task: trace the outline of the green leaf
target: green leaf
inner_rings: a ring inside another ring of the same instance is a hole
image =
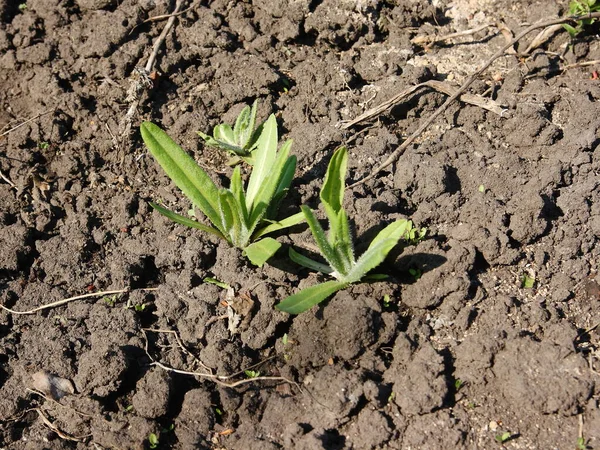
[[[326,299],[331,295],[336,292],[347,287],[348,284],[333,280],[306,288],[295,294],[291,295],[275,306],[278,310],[292,314],[298,314],[303,312]]]
[[[223,233],[219,226],[220,222],[220,215],[218,211],[218,188],[210,178],[181,147],[176,144],[166,133],[153,123],[143,122],[140,127],[142,137],[149,150],[167,174],[183,192],[194,204],[197,208],[201,210],[216,227]]]
[[[213,134],[214,138],[218,141],[229,145],[234,147],[238,147],[237,143],[235,139],[234,133],[230,125],[226,124],[220,124],[214,127]]]
[[[347,151],[345,147],[339,147],[334,153],[329,163],[324,183],[321,190],[320,197],[323,203],[331,225],[336,221],[339,212],[342,208],[345,186],[345,180],[347,165]],[[330,229],[330,233],[336,234],[336,229]]]
[[[276,217],[281,201],[285,196],[293,179],[296,169],[297,159],[295,155],[291,155],[286,159],[275,190],[266,213],[264,217],[271,218]],[[291,148],[291,139],[289,145]],[[280,153],[284,148],[281,148]]]
[[[264,125],[263,130],[257,142],[257,148],[253,151],[254,164],[252,172],[250,176],[246,193],[246,203],[248,211],[252,211],[257,196],[266,179],[273,176],[272,167],[276,158],[277,148],[277,123],[274,115],[271,115]]]
[[[281,244],[272,238],[265,238],[251,244],[244,249],[243,254],[256,266],[262,267],[264,263],[274,255],[281,246]]]
[[[240,234],[240,225],[234,203],[232,200],[233,194],[229,191],[225,189],[219,190],[219,209],[221,216],[221,221],[222,227],[226,232],[225,236],[229,238],[231,243],[237,245],[237,238]]]
[[[353,244],[352,237],[350,233],[348,220],[346,212],[341,208],[337,216],[337,233],[336,240],[333,244],[334,249],[344,266],[344,273],[347,273],[355,263],[354,249]]]
[[[230,285],[215,278],[211,277],[204,277],[203,282],[211,284],[213,284],[224,289],[229,289]]]
[[[376,267],[383,262],[391,250],[397,243],[399,239],[389,238],[378,242],[375,246],[370,246],[368,250],[360,257],[349,272],[342,278],[339,280],[349,283],[359,282],[368,272]]]
[[[237,205],[241,212],[240,216],[243,218],[243,222],[247,227],[249,219],[248,214],[246,207],[245,196],[242,181],[241,174],[241,170],[238,165],[234,170],[232,174],[231,180],[230,189],[236,201]]]
[[[268,225],[264,227],[259,229],[253,234],[252,239],[256,239],[270,233],[296,225],[304,221],[305,217],[303,212],[300,212],[279,221],[271,221]]]
[[[253,230],[265,215],[270,205],[281,173],[286,164],[291,146],[291,141],[287,141],[282,146],[273,164],[271,164],[270,172],[271,176],[263,182],[258,191],[252,207],[249,211],[250,216],[249,223],[249,228]],[[257,167],[258,161],[253,169],[253,173],[251,175],[251,179]]]
[[[303,205],[301,208],[318,247],[322,255],[339,276],[345,275],[344,269],[344,265],[330,244],[325,234],[325,232],[316,218],[312,210],[308,207]],[[336,276],[336,273],[331,273],[335,276]]]
[[[150,206],[155,209],[161,214],[173,221],[182,225],[193,228],[199,229],[206,232],[210,233],[220,238],[227,240],[220,231],[215,228],[205,225],[189,218],[171,211],[155,203],[149,202]]]
[[[257,110],[257,100],[255,100],[251,108],[248,106],[244,107],[237,119],[234,128],[234,136],[237,144],[242,148],[249,151],[248,145],[254,131],[255,122]]]
[[[397,242],[401,238],[403,237],[406,232],[411,226],[413,222],[403,219],[394,222],[390,224],[380,231],[370,244],[369,249],[377,245],[382,241],[389,239],[393,239]]]
[[[316,261],[301,254],[297,252],[291,247],[289,249],[289,256],[292,261],[307,268],[326,274],[330,274],[334,271],[330,266]]]

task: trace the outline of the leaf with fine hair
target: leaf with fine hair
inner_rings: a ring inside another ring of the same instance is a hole
[[[244,107],[238,116],[233,130],[235,140],[238,145],[244,149],[249,150],[248,145],[253,135],[257,110],[257,100],[255,100],[251,108],[248,106]]]
[[[243,254],[255,265],[261,267],[263,266],[265,262],[273,256],[282,245],[274,239],[269,237],[257,241],[245,247]]]
[[[289,256],[292,261],[307,268],[318,271],[325,274],[331,274],[334,270],[326,264],[320,263],[297,252],[291,247],[289,249]]]
[[[265,216],[267,218],[274,218],[276,215],[280,205],[281,201],[286,195],[295,174],[297,159],[295,155],[290,155],[285,161],[285,163],[280,175],[276,188],[271,200]],[[293,142],[290,140],[285,143],[289,142],[290,148]]]
[[[354,249],[352,238],[350,233],[348,220],[346,212],[342,209],[337,213],[337,232],[336,239],[333,243],[333,247],[344,266],[344,273],[347,273],[351,268],[355,262]]]
[[[340,259],[337,253],[331,245],[326,237],[325,232],[316,218],[312,210],[303,204],[301,207],[312,234],[322,255],[334,270],[334,277],[336,274],[344,276],[345,272],[344,270],[345,266]]]
[[[384,240],[391,239],[395,239],[396,242],[405,235],[406,231],[412,226],[412,222],[405,219],[400,219],[388,225],[383,229],[379,232],[369,245],[369,249],[379,244],[379,242]]]
[[[256,148],[253,153],[254,164],[252,172],[250,176],[246,193],[246,204],[248,211],[252,211],[259,192],[263,184],[268,178],[273,176],[272,168],[276,159],[277,151],[277,142],[278,138],[277,131],[277,123],[274,115],[272,114],[265,123],[261,134],[258,139]]]
[[[220,142],[227,144],[232,147],[238,147],[235,138],[234,133],[230,125],[226,124],[220,124],[215,127],[213,133],[214,139]]]
[[[361,255],[348,273],[340,280],[350,283],[354,283],[360,281],[368,272],[376,267],[384,261],[388,254],[397,243],[399,239],[390,238],[379,241],[375,246],[370,246],[368,250]]]
[[[221,233],[226,234],[220,227],[221,219],[218,209],[218,188],[210,178],[183,149],[176,144],[164,131],[154,124],[149,122],[143,122],[140,127],[142,137],[149,150],[167,174],[199,210],[203,212],[212,223]]]
[[[283,144],[269,170],[271,176],[264,180],[258,190],[253,204],[249,211],[250,218],[249,223],[250,230],[253,231],[258,224],[265,216],[271,202],[280,177],[276,174],[281,174],[287,162],[289,153],[291,146],[291,140]],[[253,172],[259,169],[257,160],[250,178],[252,179]]]
[[[323,204],[331,225],[330,231],[330,242],[336,240],[337,232],[337,225],[338,213],[342,208],[345,186],[345,180],[347,165],[347,151],[345,147],[339,147],[334,153],[329,163],[327,170],[325,179],[320,193],[320,197]]]
[[[336,292],[347,287],[347,284],[339,281],[332,280],[306,288],[295,294],[291,295],[275,306],[278,310],[292,314],[299,314],[309,309],[315,305],[323,301]]]
[[[245,195],[242,182],[240,166],[236,166],[233,171],[230,184],[230,190],[232,193],[240,210],[240,215],[242,218],[242,222],[246,224],[248,223],[249,219],[245,201]]]
[[[199,229],[214,235],[218,237],[226,240],[222,233],[217,229],[203,224],[182,215],[176,213],[155,203],[149,202],[150,206],[169,219],[175,222],[188,227]]]

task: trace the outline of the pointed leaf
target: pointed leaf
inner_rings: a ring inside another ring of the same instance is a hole
[[[246,193],[246,199],[248,212],[252,210],[256,198],[261,187],[267,178],[272,175],[272,167],[276,158],[277,148],[277,123],[274,115],[271,115],[263,127],[263,130],[258,140],[256,149],[253,152],[254,164],[252,172],[250,176]]]
[[[251,244],[245,248],[243,253],[256,266],[262,267],[264,263],[274,255],[281,246],[281,244],[272,238],[265,238]]]
[[[294,177],[297,163],[297,159],[295,155],[290,155],[285,161],[285,163],[280,175],[275,191],[269,203],[269,206],[265,215],[268,218],[275,218],[281,201],[285,196]],[[290,139],[288,148],[292,146],[292,142]],[[280,151],[281,153],[285,148],[286,142]]]
[[[220,218],[218,211],[218,188],[210,178],[183,149],[176,144],[164,131],[154,124],[149,122],[143,122],[140,127],[142,137],[149,150],[167,174],[191,201],[199,209],[205,214],[215,227],[219,228]]]
[[[300,212],[279,221],[273,222],[263,228],[259,229],[254,233],[252,238],[256,239],[270,233],[296,225],[304,221],[305,218],[304,213]]]
[[[337,216],[337,239],[333,244],[334,251],[337,253],[339,258],[344,265],[345,270],[344,273],[348,273],[355,262],[354,250],[352,238],[350,233],[347,215],[343,209],[341,209]]]
[[[291,141],[286,141],[282,146],[276,157],[276,159],[271,166],[270,175],[259,188],[252,207],[249,211],[250,219],[249,223],[253,230],[258,225],[260,221],[265,215],[271,202],[280,177],[277,175],[282,173],[282,171],[286,164],[288,159],[288,155],[291,147]],[[257,167],[255,164],[253,171],[253,174]]]
[[[219,209],[221,216],[221,221],[222,227],[226,233],[225,235],[229,238],[232,243],[236,240],[231,238],[239,235],[239,223],[236,231],[236,213],[233,208],[230,201],[229,196],[233,196],[230,191],[223,189],[219,191]]]
[[[150,206],[155,209],[161,214],[173,221],[179,224],[189,227],[196,228],[201,230],[212,234],[220,238],[225,239],[225,238],[221,232],[215,228],[205,225],[182,215],[178,214],[163,207],[162,206],[152,202],[149,202]]]
[[[396,242],[403,237],[407,230],[411,227],[412,222],[402,219],[394,222],[390,224],[380,231],[370,244],[369,249],[379,244],[381,241],[389,239],[395,239]]]
[[[326,274],[330,274],[334,271],[330,266],[316,261],[301,254],[297,252],[291,247],[289,249],[289,256],[292,261],[307,268]]]
[[[333,280],[306,288],[295,294],[291,295],[275,306],[278,310],[292,314],[299,314],[309,309],[313,306],[323,301],[336,292],[347,287],[348,284]]]
[[[325,209],[330,221],[335,217],[342,208],[345,186],[345,180],[347,164],[347,151],[345,147],[339,147],[334,153],[329,163],[324,183],[321,190],[320,197],[325,207]]]
[[[371,246],[357,261],[349,272],[339,280],[349,283],[354,283],[359,281],[370,271],[382,263],[385,259],[390,251],[397,244],[398,239],[391,238],[379,241],[375,246]]]
[[[245,193],[244,193],[241,175],[241,170],[239,166],[236,166],[232,174],[231,180],[230,189],[236,201],[236,203],[241,213],[242,220],[246,227],[248,227],[248,213],[246,208],[245,197]]]
[[[344,275],[346,274],[344,265],[328,241],[324,231],[311,209],[303,205],[301,208],[318,247],[321,252],[321,254],[335,271],[340,275]]]
[[[257,100],[255,100],[251,109],[248,105],[241,111],[236,121],[234,128],[234,134],[236,142],[242,149],[249,150],[248,145],[250,144],[250,140],[254,131],[255,121],[257,109]]]

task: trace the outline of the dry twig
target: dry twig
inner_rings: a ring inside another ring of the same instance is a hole
[[[415,37],[411,39],[411,42],[418,45],[422,45],[424,44],[429,47],[436,43],[441,42],[459,37],[469,36],[475,34],[488,28],[494,26],[487,24],[476,28],[467,30],[460,31],[441,36],[431,35],[420,35]]]
[[[20,315],[29,315],[43,310],[50,309],[78,300],[87,298],[103,296],[123,293],[132,291],[129,289],[121,289],[119,290],[103,291],[76,296],[50,303],[30,310],[24,311],[16,311],[9,308],[2,304],[0,304],[0,308],[4,309],[4,310],[13,314]],[[145,291],[153,291],[157,288],[145,288],[138,290]]]
[[[564,23],[576,21],[588,18],[600,18],[600,12],[583,15],[542,21],[530,26],[517,35],[514,39],[504,45],[484,63],[482,67],[469,76],[460,88],[441,106],[419,126],[417,130],[411,135],[382,163],[378,166],[368,175],[362,179],[348,186],[347,189],[353,188],[360,185],[373,178],[380,172],[396,161],[403,153],[434,121],[439,116],[458,98],[464,93],[475,80],[480,75],[497,59],[504,55],[507,50],[517,43],[528,34],[538,29]]]
[[[52,109],[42,112],[31,118],[26,120],[18,125],[0,134],[0,137],[3,137],[23,126],[43,116],[55,111],[55,108],[52,108]]]
[[[347,129],[361,122],[377,116],[418,90],[424,87],[428,87],[451,96],[455,94],[457,89],[451,86],[446,83],[434,80],[430,80],[406,89],[388,100],[375,107],[370,109],[351,121],[343,125],[341,129]],[[459,97],[463,102],[478,106],[501,116],[506,112],[506,109],[494,101],[490,99],[477,95],[468,94],[464,94]]]

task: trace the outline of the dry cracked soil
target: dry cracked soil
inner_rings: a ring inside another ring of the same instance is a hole
[[[500,107],[497,111],[464,101],[453,102],[394,163],[367,182],[347,191],[345,203],[360,248],[391,220],[409,218],[429,232],[417,245],[401,245],[381,268],[389,279],[356,285],[294,318],[273,308],[282,298],[320,279],[287,259],[287,247],[314,249],[309,231],[301,225],[277,236],[284,248],[263,268],[251,267],[240,251],[201,232],[172,223],[148,207],[153,199],[185,214],[191,206],[149,154],[139,136],[139,122],[149,119],[164,128],[222,185],[230,172],[225,155],[203,145],[195,131],[209,132],[218,122],[232,123],[242,107],[258,99],[260,120],[275,112],[282,138],[292,139],[299,170],[282,212],[295,213],[301,204],[318,206],[318,193],[331,153],[341,144],[349,148],[349,182],[360,180],[379,164],[448,98],[441,92],[425,88],[359,124],[348,122],[411,86],[433,80],[457,86],[506,43],[506,37],[543,18],[566,14],[567,1],[449,0],[183,0],[146,85],[142,72],[176,2],[163,0],[0,0],[0,302],[20,312],[74,296],[93,295],[27,315],[0,311],[0,447],[8,449],[495,449],[600,449],[600,281],[598,277],[600,220],[600,43],[596,24],[572,41],[560,28],[533,51],[524,52],[536,33],[527,36],[487,69],[470,87],[468,92]],[[467,30],[479,31],[437,42],[419,40],[420,36],[442,36]],[[229,285],[229,289],[207,282],[208,277]],[[143,86],[134,97],[130,86]]]

